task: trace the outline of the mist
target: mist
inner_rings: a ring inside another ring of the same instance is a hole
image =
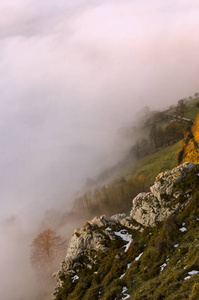
[[[38,229],[35,224],[40,222],[45,211],[54,207],[69,210],[72,204],[72,194],[79,190],[88,177],[94,178],[106,168],[110,167],[122,159],[130,144],[122,142],[117,134],[118,128],[134,121],[139,111],[146,105],[155,110],[164,108],[175,103],[181,98],[192,96],[198,89],[199,59],[198,55],[199,39],[198,35],[199,23],[198,17],[199,5],[196,1],[161,1],[153,0],[149,3],[145,0],[102,1],[78,0],[74,1],[2,0],[0,4],[1,19],[0,24],[0,87],[1,91],[0,104],[0,163],[1,167],[0,184],[1,207],[0,211],[1,255],[1,274],[7,274],[1,281],[0,298],[6,300],[17,299],[36,299],[39,288],[38,281],[29,264],[29,246]]]

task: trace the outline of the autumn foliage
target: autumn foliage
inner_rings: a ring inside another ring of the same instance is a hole
[[[196,118],[189,134],[186,139],[185,145],[183,146],[183,150],[182,152],[183,154],[181,158],[181,162],[180,160],[179,163],[184,163],[182,162],[190,161],[196,163],[199,161],[199,114],[197,114]]]
[[[31,245],[31,254],[30,259],[32,266],[38,269],[44,268],[43,269],[49,268],[48,269],[51,274],[52,272],[52,264],[53,262],[60,253],[64,251],[65,247],[65,243],[61,238],[53,229],[49,228],[38,234],[36,238],[33,241]]]

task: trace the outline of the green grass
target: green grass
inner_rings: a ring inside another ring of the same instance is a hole
[[[172,145],[159,150],[156,152],[148,155],[138,160],[137,162],[133,161],[132,162],[127,164],[112,178],[111,179],[112,182],[124,176],[126,178],[130,177],[131,176],[140,176],[138,175],[143,174],[146,176],[150,178],[152,184],[157,175],[161,172],[163,172],[167,170],[170,170],[177,166],[177,155],[179,152],[181,148],[182,141],[180,141]]]
[[[188,108],[189,106],[187,113],[186,111],[185,118],[186,118],[194,120],[196,116],[199,111],[199,110],[196,106],[196,102],[197,103],[199,102],[199,98],[197,98],[193,100],[189,103],[188,104]]]
[[[100,299],[104,300],[113,299],[123,300],[122,288],[126,287],[131,300],[159,300],[163,299],[170,300],[183,300],[188,299],[192,300],[199,299],[199,274],[191,275],[190,279],[185,280],[191,270],[199,271],[199,222],[197,219],[199,216],[199,187],[195,186],[194,194],[192,199],[185,209],[174,216],[170,217],[159,223],[153,228],[145,228],[142,233],[132,234],[133,241],[127,252],[122,254],[119,258],[116,257],[117,249],[111,250],[107,254],[96,267],[96,272],[89,271],[89,274],[78,274],[80,278],[78,282],[71,292],[67,296],[64,291],[55,299],[60,300],[73,299],[80,300],[94,300],[98,298],[101,289],[102,293]],[[184,222],[187,230],[184,233],[179,230]],[[135,259],[142,251],[144,253],[137,262]],[[193,181],[198,179],[192,173]],[[160,269],[163,264],[165,264],[164,268]],[[119,250],[122,245],[118,245]]]
[[[182,144],[179,142],[175,144],[162,149],[139,160],[136,165],[131,167],[131,173],[135,175],[136,176],[142,173],[143,173],[152,178],[152,180],[161,172],[173,169],[176,165],[177,167],[177,153],[179,152],[181,145]]]
[[[70,278],[66,278],[65,289],[60,290],[55,300],[64,300],[68,299],[79,300],[96,300],[99,296],[103,300],[123,300],[122,288],[126,287],[131,300],[159,300],[163,299],[170,300],[183,300],[187,299],[192,300],[199,299],[199,274],[194,275],[188,280],[183,279],[188,276],[188,272],[195,270],[199,271],[199,178],[197,175],[199,170],[196,166],[186,177],[182,182],[176,185],[176,189],[184,190],[190,187],[193,191],[193,198],[184,210],[180,211],[175,215],[170,217],[162,222],[158,222],[154,228],[147,227],[141,232],[132,233],[133,241],[127,252],[122,254],[120,250],[122,243],[114,240],[115,247],[111,244],[108,253],[101,257],[93,268],[93,270],[79,270],[80,280],[74,284]],[[156,176],[161,172],[172,169],[177,166],[177,155],[181,148],[182,141],[167,147],[163,148],[140,159],[136,162],[133,160],[125,164],[118,173],[111,178],[112,182],[122,177],[139,177],[139,175],[145,175],[152,184]],[[199,98],[189,102],[189,108],[185,116],[187,118],[194,119],[198,111],[195,105],[199,100]],[[188,231],[180,232],[183,222]],[[141,257],[138,262],[134,259],[143,252]],[[161,266],[165,263],[165,268],[161,270]],[[121,278],[124,273],[126,275]]]

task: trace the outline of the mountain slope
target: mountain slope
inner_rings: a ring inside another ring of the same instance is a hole
[[[68,299],[94,299],[132,299],[136,300],[147,299],[199,299],[199,164],[186,163],[170,171],[158,175],[149,193],[141,193],[134,199],[130,215],[120,214],[108,218],[104,216],[85,223],[83,227],[75,231],[70,242],[67,254],[60,270],[56,273],[57,287],[54,296],[55,300]]]

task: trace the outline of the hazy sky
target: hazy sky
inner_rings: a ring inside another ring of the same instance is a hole
[[[69,194],[78,189],[87,177],[95,176],[104,168],[112,164],[125,148],[118,140],[116,133],[118,128],[134,120],[137,113],[142,107],[147,105],[153,109],[158,109],[175,103],[181,98],[187,97],[199,91],[198,81],[199,75],[199,1],[151,0],[114,0],[72,0],[1,0],[0,5],[0,128],[0,164],[1,168],[0,179],[0,220],[16,214],[23,220],[32,216],[37,217],[47,209],[67,199]],[[6,242],[6,230],[1,238],[1,258],[7,255]],[[7,244],[10,249],[14,248],[15,240],[8,234],[11,238]],[[10,283],[10,275],[4,276],[5,282]],[[13,297],[3,295],[2,299],[9,300]],[[16,286],[21,286],[19,273]],[[8,262],[5,262],[1,269],[6,268]],[[21,248],[16,251],[21,254]]]
[[[64,198],[89,176],[95,175],[104,167],[112,163],[115,156],[119,151],[115,133],[120,126],[133,120],[137,111],[145,105],[155,108],[164,107],[198,91],[199,59],[198,55],[199,39],[199,1],[146,1],[138,0],[106,1],[18,0],[2,0],[0,4],[0,86],[1,90],[0,105],[0,158],[1,172],[0,176],[1,216],[16,212],[41,211],[48,205]]]

